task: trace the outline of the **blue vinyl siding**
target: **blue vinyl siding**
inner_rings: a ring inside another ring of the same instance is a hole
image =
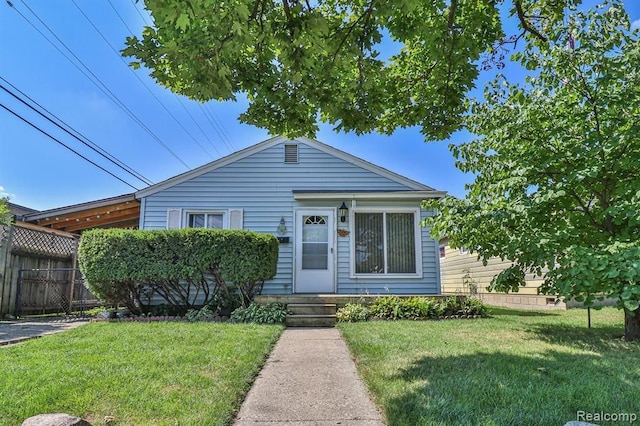
[[[167,229],[167,210],[197,211],[243,209],[243,229],[276,235],[280,219],[284,217],[290,243],[280,245],[277,277],[265,283],[263,294],[290,294],[293,290],[293,261],[295,237],[294,211],[298,208],[311,207],[337,208],[343,200],[350,206],[350,197],[342,200],[295,201],[293,191],[399,191],[416,189],[388,177],[371,171],[305,143],[298,142],[299,162],[294,164],[284,164],[284,144],[289,142],[281,142],[219,167],[144,197],[141,212],[141,226],[145,229]],[[337,293],[385,293],[385,286],[392,293],[412,293],[435,294],[440,291],[437,263],[437,245],[429,236],[428,230],[422,229],[423,278],[387,281],[377,279],[371,280],[349,279],[349,237],[337,237]],[[393,201],[384,201],[382,192],[380,201],[366,201],[372,205],[384,207],[396,206]],[[417,207],[417,201],[411,207]]]

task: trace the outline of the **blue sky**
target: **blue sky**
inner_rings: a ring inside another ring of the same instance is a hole
[[[158,182],[269,138],[267,131],[238,123],[237,116],[247,107],[245,102],[198,104],[156,85],[146,74],[145,70],[134,71],[113,51],[123,49],[126,36],[140,33],[149,18],[135,0],[37,0],[12,0],[13,8],[3,1],[0,5],[0,76],[2,85],[12,84],[92,141],[152,182]],[[5,110],[0,108],[0,196],[9,196],[12,202],[42,210],[133,192],[134,189],[72,153]],[[316,139],[383,167],[457,196],[465,195],[464,185],[473,179],[456,169],[446,142],[425,142],[418,129],[403,129],[390,136],[374,134],[361,136],[333,132],[330,127],[322,126]],[[108,162],[1,90],[0,103],[96,163],[138,188],[146,185]],[[625,6],[635,26],[640,26],[640,0],[627,0]],[[460,142],[471,138],[468,134],[458,133],[449,142]],[[117,98],[135,118],[111,100],[109,96]],[[513,68],[507,68],[515,79],[519,74]],[[95,84],[85,74],[93,77]]]

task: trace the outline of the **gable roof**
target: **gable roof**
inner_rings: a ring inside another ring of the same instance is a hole
[[[256,144],[204,165],[143,189],[135,193],[135,197],[139,199],[152,195],[163,190],[192,179],[201,175],[215,170],[259,152],[284,142],[297,142],[302,143],[317,149],[335,157],[404,185],[415,191],[435,191],[435,189],[364,160],[311,138],[301,137],[291,139],[281,136],[277,136]]]

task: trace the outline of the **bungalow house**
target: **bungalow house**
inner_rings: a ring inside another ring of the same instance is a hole
[[[442,197],[444,193],[312,139],[275,137],[137,192],[134,197],[141,201],[139,228],[147,230],[195,227],[250,230],[276,235],[280,242],[277,276],[264,284],[263,295],[309,295],[440,294],[440,278],[438,243],[430,237],[429,229],[420,226],[420,221],[431,213],[420,208],[421,199]]]

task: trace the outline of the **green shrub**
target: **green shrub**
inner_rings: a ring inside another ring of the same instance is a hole
[[[433,298],[425,298],[426,310],[426,314],[425,318],[436,319],[442,316],[443,312],[443,306],[437,299]]]
[[[458,315],[462,314],[462,309],[460,300],[463,299],[456,296],[449,296],[440,301],[441,306],[440,311],[441,309],[441,316],[451,316]]]
[[[423,319],[428,317],[428,307],[427,298],[423,297],[411,297],[403,299],[400,306],[399,319]]]
[[[369,306],[369,308],[372,317],[384,319],[400,319],[402,300],[399,296],[384,296],[374,300]]]
[[[486,308],[480,299],[451,296],[440,300],[430,297],[415,297],[401,298],[397,296],[383,296],[373,301],[368,307],[357,304],[353,305],[347,305],[342,310],[338,311],[338,320],[345,322],[366,320],[371,317],[388,320],[413,319],[435,319],[447,316],[469,315],[486,317]],[[366,316],[361,313],[368,311]]]
[[[155,295],[160,296],[168,305],[185,310],[210,302],[213,296],[237,294],[243,306],[248,306],[254,295],[260,293],[264,281],[275,277],[279,247],[275,236],[248,231],[230,230],[192,229],[147,231],[139,230],[108,229],[104,230],[91,230],[83,233],[79,249],[79,265],[89,289],[107,303],[124,305],[135,314],[142,313]]]
[[[199,309],[189,309],[186,313],[186,319],[191,322],[209,321],[216,317],[216,313],[209,308],[206,304],[205,306]]]
[[[478,315],[482,317],[486,317],[487,315],[486,307],[482,301],[475,298],[469,297],[464,299],[462,306],[462,311],[464,315],[474,315],[474,316]]]
[[[246,308],[237,308],[231,315],[231,319],[240,322],[262,324],[274,324],[285,323],[286,317],[290,312],[284,304],[278,303],[272,303],[263,305],[253,302]]]
[[[369,308],[361,304],[355,303],[347,303],[346,305],[338,310],[336,314],[336,317],[339,322],[355,322],[364,321],[368,320],[371,315]]]

